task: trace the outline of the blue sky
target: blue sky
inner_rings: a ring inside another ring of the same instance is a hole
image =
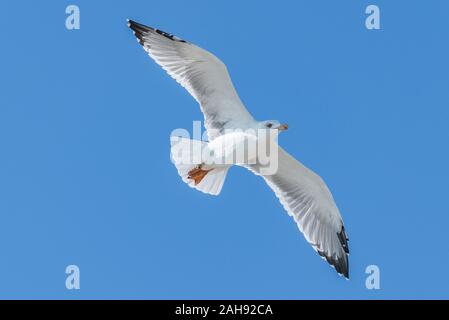
[[[447,247],[449,175],[449,54],[448,1],[174,1],[40,1],[2,1],[0,5],[0,36],[2,43],[0,68],[0,298],[355,298],[449,298],[449,258]],[[203,120],[196,102],[146,55],[126,26],[127,17],[175,34],[212,51],[226,63],[241,98],[257,119],[278,119],[291,125],[288,133],[281,135],[280,144],[326,180],[342,213],[350,240],[351,281],[343,280],[315,254],[265,183],[241,167],[231,170],[220,198],[203,195],[182,183],[169,159],[169,134],[174,128],[192,128],[192,120]],[[371,32],[365,28],[365,7],[373,3],[381,8],[381,30]],[[81,268],[81,291],[68,291],[65,287],[65,268],[72,263]],[[65,7],[76,3],[81,9],[81,30],[69,31],[65,28]],[[375,264],[381,269],[381,290],[371,292],[365,288],[365,267]]]

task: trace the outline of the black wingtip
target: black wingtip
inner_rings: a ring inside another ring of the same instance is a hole
[[[144,45],[145,41],[144,40],[145,33],[146,34],[152,30],[154,30],[152,28],[144,25],[132,20],[133,19],[127,19],[127,23],[128,27],[132,30],[138,41],[141,45]]]
[[[350,279],[349,274],[349,264],[348,257],[346,254],[344,258],[345,262],[342,265],[342,269],[341,267],[342,272],[341,274],[348,280]]]
[[[341,230],[337,235],[340,242],[346,254],[349,254],[349,247],[348,242],[349,240],[347,236],[345,231],[345,227],[343,225],[341,229]]]
[[[349,260],[348,256],[350,252],[348,242],[349,240],[346,234],[344,225],[341,229],[340,231],[337,235],[343,249],[345,253],[344,258],[345,259],[340,259],[341,261],[341,266],[339,267],[342,272],[341,274],[347,279],[349,279]]]
[[[134,31],[134,33],[139,40],[142,41],[145,34],[149,32],[154,32],[160,35],[173,41],[178,42],[186,43],[188,42],[174,35],[161,30],[153,28],[137,22],[130,19],[127,19],[127,21],[128,27]]]
[[[342,251],[338,256],[333,255],[329,255],[324,252],[317,249],[318,254],[324,259],[332,266],[334,267],[337,273],[349,280],[349,247],[348,242],[349,240],[346,234],[344,226],[342,226],[341,230],[337,234],[338,239],[341,245]]]
[[[136,32],[142,33],[150,31],[155,29],[137,22],[131,19],[127,19],[127,24],[129,28]]]
[[[326,254],[318,250],[318,254],[327,261],[330,265],[334,267],[337,273],[349,280],[349,262],[348,255],[344,253],[344,256],[340,257],[335,257],[326,255]]]

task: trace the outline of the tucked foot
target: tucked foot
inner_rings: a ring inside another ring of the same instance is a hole
[[[194,180],[195,186],[199,184],[209,172],[213,170],[213,169],[206,170],[202,169],[202,165],[198,166],[192,170],[188,172],[188,179]]]

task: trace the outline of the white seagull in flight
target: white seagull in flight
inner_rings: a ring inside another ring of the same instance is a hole
[[[200,105],[205,119],[205,125],[210,143],[203,143],[210,146],[218,138],[223,137],[226,129],[256,129],[267,128],[282,131],[288,128],[277,121],[256,121],[242,103],[233,85],[225,64],[211,53],[195,45],[163,31],[128,20],[128,26],[133,30],[138,41],[153,60],[190,93]],[[348,257],[349,253],[348,242],[342,218],[330,191],[322,179],[316,174],[307,168],[279,146],[278,153],[278,168],[275,174],[262,175],[257,165],[246,165],[250,170],[262,176],[269,186],[274,192],[290,216],[292,216],[306,239],[318,253],[344,277],[349,278],[349,268]],[[175,163],[179,173],[184,181],[193,187],[203,192],[215,195],[219,194],[230,166],[203,167],[198,165],[194,167]]]

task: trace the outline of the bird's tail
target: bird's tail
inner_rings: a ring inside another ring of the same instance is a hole
[[[217,195],[221,192],[227,173],[230,167],[229,165],[215,165],[204,161],[204,155],[210,155],[208,145],[206,142],[179,137],[171,136],[171,159],[183,181],[191,187],[208,194]]]

